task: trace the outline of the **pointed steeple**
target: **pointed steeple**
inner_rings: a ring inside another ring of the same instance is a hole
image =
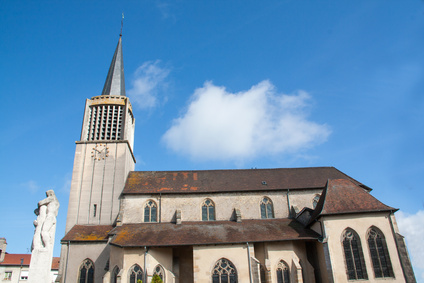
[[[122,43],[122,36],[120,35],[118,43],[111,63],[105,83],[103,90],[101,95],[120,95],[125,96],[125,89],[124,66],[123,62]]]

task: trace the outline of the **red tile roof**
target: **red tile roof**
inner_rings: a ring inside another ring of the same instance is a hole
[[[23,265],[29,266],[31,258],[31,254],[10,254],[6,253],[5,256],[4,260],[0,265],[16,265],[20,266],[21,264],[21,259],[23,259]]]
[[[52,264],[52,265],[51,269],[53,270],[57,270],[59,269],[60,261],[60,257],[53,257]]]
[[[343,179],[337,179],[333,180],[329,180],[320,198],[316,208],[312,214],[310,223],[321,215],[347,214],[352,213],[379,212],[384,211],[396,211],[397,209],[386,205],[379,201],[368,192],[351,181]]]
[[[303,189],[324,188],[328,179],[347,179],[364,188],[370,189],[333,167],[314,167],[312,168],[290,168],[268,169],[221,170],[187,171],[136,171],[130,172],[123,192],[124,194],[177,193],[200,193],[223,192],[258,191]]]
[[[112,230],[113,226],[109,225],[75,225],[65,236],[61,241],[85,242],[107,242],[108,238],[108,233]]]
[[[6,253],[5,256],[4,261],[0,263],[0,266],[21,266],[21,259],[23,259],[22,267],[23,266],[29,266],[30,264],[31,258],[31,254],[10,254]],[[60,257],[53,257],[52,261],[52,265],[51,269],[55,270],[59,270]]]
[[[240,223],[230,221],[184,222],[182,224],[164,223],[154,223],[124,224],[113,229],[110,233],[115,235],[110,243],[117,246],[126,247],[164,246],[198,245],[239,243],[252,242],[275,241],[302,240],[315,240],[320,236],[311,230],[305,228],[299,223],[290,219],[262,219],[260,220],[244,220]]]

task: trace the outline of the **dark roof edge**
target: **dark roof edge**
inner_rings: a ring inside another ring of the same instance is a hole
[[[187,244],[161,245],[145,245],[147,246],[142,245],[138,245],[130,246],[131,245],[124,246],[120,245],[110,242],[109,245],[111,245],[122,248],[131,248],[152,247],[160,247],[181,246],[199,246],[214,245],[218,245],[239,244],[243,244],[247,242],[245,241],[241,241],[239,242],[220,242],[212,243],[192,244]],[[310,236],[306,237],[289,239],[273,240],[269,240],[265,241],[266,242],[274,242],[293,241],[305,241],[309,240],[311,241],[318,240],[318,236],[317,238],[311,237],[313,236]],[[250,243],[264,242],[264,241],[256,240],[258,241],[247,241]]]
[[[332,166],[319,166],[315,167],[311,166],[313,167],[296,167],[276,168],[260,168],[232,169],[216,169],[196,170],[161,170],[141,171],[131,171],[128,173],[137,172],[188,172],[198,172],[219,171],[241,171],[262,170],[279,170],[283,169],[290,170],[314,169],[321,168],[333,168],[342,173],[346,176],[353,180],[355,180],[358,184],[362,184],[339,170],[336,168]]]
[[[285,188],[265,189],[262,190],[258,189],[239,190],[225,191],[212,190],[204,191],[172,191],[150,192],[122,192],[122,195],[150,195],[169,194],[188,194],[186,193],[195,194],[199,194],[220,193],[228,193],[255,192],[278,191],[282,191],[299,190],[297,191],[306,190],[321,190],[325,188],[323,187],[314,187],[310,188],[291,188],[283,189]]]

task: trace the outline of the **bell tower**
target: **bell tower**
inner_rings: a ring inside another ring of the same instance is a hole
[[[68,210],[66,228],[66,233],[75,225],[109,225],[114,223],[119,211],[119,198],[129,172],[134,170],[135,160],[133,152],[135,120],[133,115],[131,103],[125,93],[125,85],[122,46],[122,37],[121,34],[111,63],[101,95],[86,100],[81,136],[80,140],[76,142],[76,147]]]

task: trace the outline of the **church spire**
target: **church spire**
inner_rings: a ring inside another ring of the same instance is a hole
[[[119,39],[108,73],[103,90],[101,95],[120,95],[125,96],[125,88],[124,67],[123,63],[122,42],[122,35],[120,35]]]

